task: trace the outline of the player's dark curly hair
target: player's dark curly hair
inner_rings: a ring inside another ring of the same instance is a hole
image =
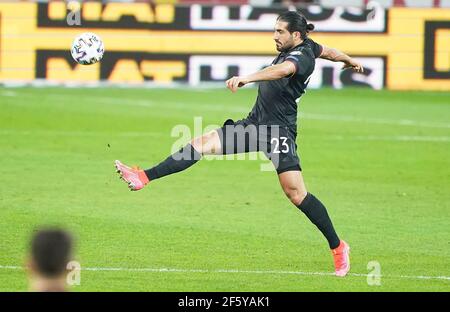
[[[286,22],[288,23],[287,28],[287,30],[291,33],[298,31],[300,33],[303,40],[307,38],[308,34],[315,29],[313,24],[307,22],[306,18],[300,13],[295,11],[286,11],[278,16],[277,21],[281,21]]]

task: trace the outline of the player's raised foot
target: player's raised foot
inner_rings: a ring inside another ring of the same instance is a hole
[[[334,258],[335,272],[335,276],[343,277],[347,274],[350,269],[350,258],[349,256],[350,252],[350,248],[348,244],[344,241],[342,240],[341,239],[340,244],[337,248],[331,250]]]
[[[145,185],[149,183],[149,180],[146,175],[144,171],[136,167],[132,168],[122,164],[119,160],[115,160],[115,166],[118,171],[116,172],[120,174],[120,178],[127,183],[130,190],[135,191],[142,189]]]

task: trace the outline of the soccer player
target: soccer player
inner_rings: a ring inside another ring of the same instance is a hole
[[[66,232],[59,229],[44,229],[35,233],[31,241],[31,249],[28,267],[30,290],[37,292],[62,292],[66,291],[66,277],[67,271],[66,267],[70,260],[72,255],[72,237]]]
[[[315,66],[315,58],[321,58],[336,62],[344,62],[343,69],[349,68],[359,72],[363,71],[362,66],[349,56],[339,51],[314,42],[308,35],[314,28],[313,24],[308,24],[304,16],[297,12],[290,11],[279,15],[276,21],[273,38],[279,53],[270,66],[248,76],[235,76],[226,81],[226,87],[235,93],[240,87],[253,82],[260,82],[256,102],[247,118],[237,121],[227,120],[222,128],[212,131],[194,139],[178,152],[170,156],[158,165],[146,170],[128,167],[119,161],[115,162],[116,169],[132,191],[140,190],[148,183],[162,177],[187,169],[201,159],[202,155],[215,154],[228,154],[255,151],[263,151],[275,166],[282,189],[293,204],[301,210],[326,238],[334,258],[336,276],[345,276],[350,268],[349,245],[338,237],[325,207],[316,197],[307,191],[302,175],[296,144],[297,124],[297,100],[304,93]]]

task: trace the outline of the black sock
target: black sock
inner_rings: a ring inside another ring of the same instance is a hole
[[[174,173],[182,171],[188,168],[194,164],[201,159],[202,155],[195,150],[191,144],[187,144],[184,148],[170,156],[156,166],[145,171],[145,173],[150,180],[154,180]]]
[[[337,235],[334,228],[325,206],[313,195],[308,192],[306,196],[298,207],[309,219],[312,223],[316,225],[319,230],[323,233],[327,240],[331,249],[334,249],[338,247],[340,243],[340,240]]]

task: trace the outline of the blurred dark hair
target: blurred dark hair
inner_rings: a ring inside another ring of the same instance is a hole
[[[291,33],[298,31],[300,33],[303,40],[307,38],[308,34],[315,29],[313,24],[307,22],[306,18],[300,13],[295,11],[286,11],[278,16],[277,21],[281,21],[286,22],[288,23],[287,28],[287,30]]]
[[[40,230],[33,235],[31,242],[31,254],[33,262],[38,273],[50,278],[58,276],[64,273],[71,256],[72,250],[72,238],[70,234],[60,229],[52,228]]]

